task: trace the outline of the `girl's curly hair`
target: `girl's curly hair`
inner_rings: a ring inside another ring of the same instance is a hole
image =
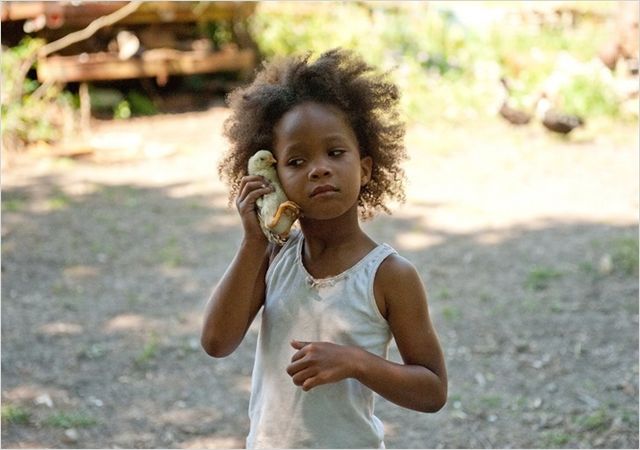
[[[389,199],[404,200],[404,172],[400,164],[406,157],[404,142],[405,127],[399,116],[399,89],[352,51],[337,48],[326,52],[313,62],[309,62],[310,55],[281,58],[265,64],[252,83],[247,87],[237,89],[228,95],[228,99],[232,112],[224,125],[224,133],[230,143],[230,148],[218,166],[220,176],[230,184],[230,199],[238,194],[241,178],[246,174],[248,159],[260,149],[273,149],[274,126],[285,113],[298,104],[309,101],[333,105],[342,110],[355,133],[362,156],[370,156],[373,161],[371,180],[361,190],[359,201],[361,217],[370,217],[378,209],[390,212],[385,204]]]

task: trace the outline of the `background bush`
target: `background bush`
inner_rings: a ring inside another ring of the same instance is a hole
[[[290,4],[261,3],[252,22],[253,35],[265,57],[311,51],[316,54],[337,46],[353,49],[361,53],[368,62],[389,71],[403,93],[402,108],[408,120],[430,122],[441,119],[458,123],[495,114],[501,100],[500,76],[507,76],[514,86],[513,101],[529,109],[544,88],[551,88],[559,107],[586,117],[630,118],[621,116],[620,99],[613,85],[611,73],[595,59],[600,48],[611,35],[605,32],[599,18],[614,12],[615,4],[603,2],[576,3],[576,7],[599,14],[573,24],[536,22],[534,14],[530,22],[507,20],[485,21],[480,17],[464,21],[444,2],[407,2],[396,8],[388,2],[345,2]],[[489,18],[506,7],[523,10],[523,4],[482,2],[483,11]]]
[[[70,93],[63,90],[63,86],[58,84],[42,84],[28,76],[35,64],[35,55],[39,48],[44,45],[44,41],[27,37],[17,46],[12,48],[3,48],[1,62],[2,81],[1,90],[2,144],[8,148],[19,149],[28,143],[41,141],[50,142],[60,140],[64,133],[71,133],[75,122],[75,111],[77,107],[77,99]]]
[[[615,32],[613,22],[602,22],[615,13],[616,2],[572,2],[571,6],[582,13],[574,24],[546,20],[526,9],[529,2],[474,2],[457,9],[453,2],[332,2],[260,2],[250,21],[250,29],[263,57],[311,52],[315,54],[340,46],[356,50],[370,63],[388,72],[402,91],[401,108],[408,122],[462,124],[495,116],[503,97],[499,77],[506,76],[512,84],[511,102],[516,106],[531,110],[543,90],[552,93],[556,106],[568,112],[583,115],[589,122],[593,119],[638,121],[637,104],[630,109],[622,106],[622,99],[616,86],[618,74],[607,70],[597,58],[598,51]],[[77,97],[55,84],[43,85],[35,80],[35,53],[44,42],[27,37],[15,48],[2,48],[2,139],[5,146],[19,148],[31,142],[56,141],[73,131],[76,122]],[[134,90],[125,94],[113,89],[92,88],[92,106],[97,110],[106,109],[115,119],[157,113],[157,108],[149,98]],[[216,49],[233,38],[229,26],[199,24]]]

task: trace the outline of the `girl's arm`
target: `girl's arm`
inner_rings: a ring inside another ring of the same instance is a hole
[[[239,250],[224,275],[214,290],[205,308],[204,320],[201,338],[201,345],[210,356],[217,357],[225,357],[232,353],[241,342],[263,303],[265,288],[264,278],[268,264],[267,243],[245,241],[241,243]]]
[[[375,286],[376,297],[383,295],[387,319],[404,363],[398,364],[384,359],[357,347],[345,346],[322,342],[306,343],[295,341],[291,345],[297,349],[287,370],[292,377],[294,383],[308,390],[318,385],[335,382],[345,378],[355,378],[386,399],[404,407],[425,412],[436,412],[444,406],[447,396],[447,376],[443,354],[436,334],[429,317],[426,294],[420,277],[411,263],[396,255],[392,255],[382,263],[376,276]]]
[[[241,342],[264,301],[265,291],[265,276],[269,263],[269,256],[273,249],[268,243],[260,228],[255,211],[255,200],[273,189],[261,176],[247,176],[242,179],[236,205],[241,217],[244,231],[244,237],[233,260],[212,294],[206,306],[200,344],[208,354],[215,357],[223,357],[232,353]]]

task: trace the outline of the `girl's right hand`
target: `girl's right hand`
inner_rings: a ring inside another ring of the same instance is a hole
[[[245,239],[252,240],[262,240],[267,243],[267,240],[263,233],[258,220],[256,203],[257,199],[274,190],[269,181],[262,176],[255,175],[251,176],[244,176],[241,180],[238,196],[236,198],[236,206],[240,215],[245,235]]]

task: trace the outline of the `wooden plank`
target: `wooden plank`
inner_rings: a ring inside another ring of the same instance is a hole
[[[193,22],[210,21],[226,21],[247,19],[256,9],[256,2],[204,2],[150,1],[142,4],[138,10],[121,20],[119,24],[127,25],[136,24]],[[64,27],[84,27],[99,17],[110,14],[122,7],[126,2],[110,1],[103,1],[87,2],[76,4],[59,1],[55,2],[2,2],[2,20],[18,20],[31,19],[45,13],[50,22],[55,23],[54,28]]]
[[[213,53],[205,52],[184,52],[168,49],[158,49],[145,52],[140,58],[134,58],[127,60],[119,60],[117,55],[102,53],[86,54],[75,56],[54,56],[38,61],[37,70],[38,80],[42,82],[62,82],[123,79],[154,77],[164,78],[168,75],[177,75],[249,70],[254,67],[256,59],[254,51],[250,49],[236,50],[229,49]]]
[[[119,23],[123,25],[132,24],[169,23],[208,21],[227,21],[235,19],[244,19],[253,13],[255,6],[252,2],[180,2],[170,1],[160,2],[144,2],[137,11],[122,19]],[[74,27],[85,26],[98,17],[109,14],[122,7],[122,2],[93,2],[76,6],[66,3],[63,8],[64,25]]]
[[[4,2],[0,2],[0,9],[1,13],[0,16],[2,21],[16,21],[34,18],[45,12],[45,6],[44,2],[38,1],[27,1],[23,2],[9,1]]]

